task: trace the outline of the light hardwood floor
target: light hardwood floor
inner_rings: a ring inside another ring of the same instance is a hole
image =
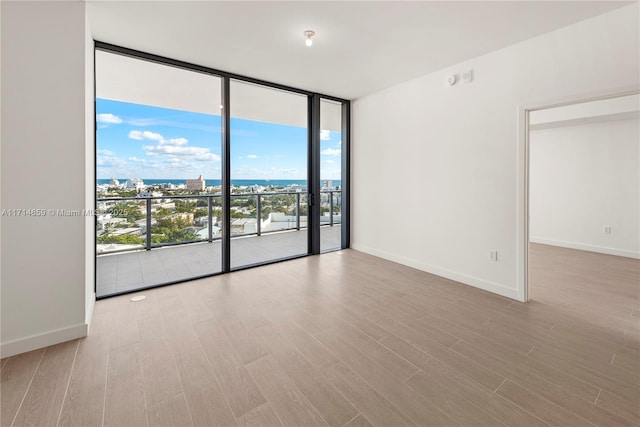
[[[1,425],[147,426],[283,425],[382,426],[418,425],[423,426],[630,426],[639,425],[639,261],[532,244],[532,303],[523,304],[352,250],[305,258],[143,292],[147,300],[133,303],[127,295],[97,302],[89,337],[2,360]]]

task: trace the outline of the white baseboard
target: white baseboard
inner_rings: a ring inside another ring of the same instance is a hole
[[[532,243],[536,243],[567,248],[612,255],[638,259],[640,259],[640,252],[637,252],[608,247],[572,242],[561,241],[538,237],[530,237],[529,241]]]
[[[88,324],[81,324],[44,333],[0,344],[0,357],[3,358],[30,351],[71,340],[87,336],[88,328]]]
[[[517,289],[504,286],[500,284],[488,281],[458,272],[420,262],[416,260],[399,256],[356,243],[351,245],[353,249],[395,262],[452,280],[490,292],[516,300],[520,300]]]

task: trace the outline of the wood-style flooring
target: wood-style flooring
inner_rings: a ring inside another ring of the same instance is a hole
[[[97,302],[88,337],[1,360],[1,425],[72,426],[315,426],[639,426],[640,420],[639,261],[539,245],[531,245],[531,303],[523,304],[352,250],[299,259],[144,292],[146,300],[131,303],[126,295]]]

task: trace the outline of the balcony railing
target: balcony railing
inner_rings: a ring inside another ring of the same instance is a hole
[[[217,226],[221,219],[222,209],[221,194],[213,195],[168,195],[144,197],[114,197],[97,199],[97,253],[102,254],[137,250],[192,243],[211,242],[222,238],[221,227]],[[307,193],[298,192],[231,193],[231,237],[256,236],[268,233],[307,229],[307,214],[308,210]],[[320,222],[321,226],[332,226],[341,223],[341,190],[322,190],[320,196],[323,213]]]

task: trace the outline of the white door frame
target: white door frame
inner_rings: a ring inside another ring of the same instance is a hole
[[[557,99],[520,104],[517,109],[518,118],[517,181],[517,254],[517,300],[528,303],[529,297],[528,281],[529,207],[529,183],[530,177],[529,136],[529,116],[531,111],[611,98],[636,94],[640,93],[640,85],[635,85],[575,95]]]

